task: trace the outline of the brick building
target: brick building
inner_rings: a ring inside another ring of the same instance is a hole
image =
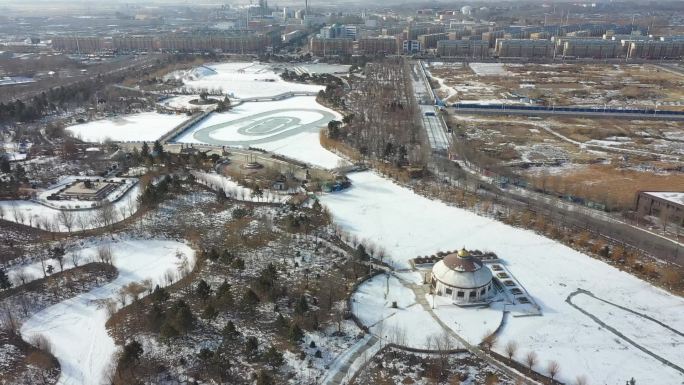
[[[313,55],[322,57],[326,56],[349,55],[353,54],[353,40],[342,38],[323,38],[315,37],[310,39],[310,50]]]
[[[358,49],[359,53],[364,54],[374,55],[381,54],[396,54],[398,51],[398,42],[396,38],[392,37],[377,37],[373,38],[365,38],[359,39],[358,44]]]

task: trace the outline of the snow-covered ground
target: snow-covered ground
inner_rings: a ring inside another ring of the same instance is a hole
[[[493,333],[499,326],[502,321],[503,315],[503,303],[494,303],[489,307],[484,308],[478,307],[465,308],[453,305],[452,301],[444,297],[434,296],[434,312],[445,324],[471,344],[479,344],[485,336]],[[432,304],[433,296],[428,294],[426,297]]]
[[[215,108],[217,104],[208,104],[202,105],[194,104],[190,103],[190,101],[198,99],[200,95],[180,95],[162,101],[159,104],[165,107],[173,109],[186,109],[195,110],[193,109],[207,110]],[[223,97],[214,97],[217,99],[223,99]]]
[[[117,349],[113,339],[108,335],[105,324],[109,316],[105,303],[111,300],[115,305],[117,295],[120,289],[128,283],[149,280],[152,285],[158,284],[163,285],[170,283],[166,280],[167,276],[173,277],[174,281],[178,279],[182,271],[187,272],[194,262],[194,251],[185,244],[173,241],[157,240],[129,240],[117,242],[102,242],[112,248],[113,263],[119,271],[118,278],[108,284],[45,309],[34,315],[21,327],[21,335],[26,341],[42,334],[51,344],[53,353],[60,363],[62,372],[58,383],[62,385],[100,385],[106,383],[107,373]],[[83,249],[83,254],[95,254],[96,248]]]
[[[285,193],[269,190],[264,191],[263,195],[261,198],[254,196],[252,190],[246,187],[241,186],[237,183],[228,177],[214,173],[198,172],[192,172],[198,182],[207,186],[213,189],[223,189],[227,197],[233,198],[238,200],[256,202],[269,202],[284,203],[291,197]]]
[[[365,325],[369,326],[370,332],[382,338],[387,342],[423,349],[435,348],[429,340],[440,337],[443,333],[443,329],[422,306],[416,302],[415,294],[398,279],[392,276],[382,274],[375,277],[363,283],[352,296],[352,311]],[[396,308],[391,307],[396,300]],[[458,343],[453,341],[454,346]]]
[[[577,375],[586,375],[591,383],[621,384],[633,376],[639,383],[678,384],[684,381],[684,375],[668,367],[622,340],[564,301],[577,288],[589,290],[599,297],[645,313],[680,331],[684,331],[684,300],[672,295],[611,266],[530,231],[515,228],[485,217],[419,196],[371,172],[349,174],[353,187],[341,193],[325,194],[321,199],[333,215],[335,221],[347,231],[361,239],[367,239],[385,248],[389,257],[384,259],[398,267],[407,268],[409,258],[463,246],[495,252],[541,307],[543,317],[509,317],[501,333],[498,349],[501,353],[508,340],[516,340],[520,346],[519,361],[529,351],[535,351],[542,360],[554,359],[562,364],[561,381],[572,381]],[[454,322],[449,314],[439,313],[447,325]],[[661,347],[662,355],[672,350]],[[655,334],[655,329],[642,331]]]
[[[506,76],[512,74],[506,70],[503,63],[469,63],[469,66],[477,76]]]
[[[153,141],[159,139],[161,136],[188,119],[188,116],[182,114],[178,115],[174,114],[161,114],[154,112],[145,112],[136,114],[117,116],[118,117],[99,120],[67,127],[66,130],[72,133],[73,136],[80,138],[87,142],[103,142],[108,139],[115,141]]]
[[[30,226],[54,231],[65,232],[69,231],[67,223],[71,223],[71,230],[91,229],[104,226],[98,221],[99,215],[97,208],[74,210],[68,210],[68,214],[62,214],[63,210],[49,207],[34,201],[24,200],[13,200],[11,201],[0,201],[0,210],[2,211],[3,219]],[[137,199],[140,192],[140,187],[137,183],[125,193],[120,199],[113,203],[115,222],[125,219],[137,211],[138,206]]]
[[[189,77],[187,73],[176,73],[175,76],[183,79],[186,88],[217,90],[234,98],[266,97],[281,94],[287,92],[308,91],[317,92],[325,87],[315,85],[301,84],[285,82],[272,69],[268,64],[249,62],[232,62],[207,65],[201,68],[212,69],[200,72],[194,71]]]

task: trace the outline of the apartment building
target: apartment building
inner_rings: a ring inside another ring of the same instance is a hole
[[[385,54],[397,54],[398,50],[399,44],[396,38],[389,36],[384,37],[380,37],[366,38],[359,39],[358,44],[358,52],[362,54],[374,55]]]
[[[684,40],[672,40],[668,41],[652,40],[650,41],[635,41],[629,42],[627,53],[627,58],[640,59],[671,59],[684,58]]]
[[[441,40],[437,42],[437,54],[442,57],[457,57],[480,58],[485,58],[490,56],[488,42],[481,40]]]
[[[437,47],[437,42],[443,40],[448,40],[449,38],[448,33],[433,33],[431,34],[419,35],[417,40],[419,41],[423,49],[433,49]]]
[[[496,55],[499,57],[515,57],[532,58],[553,57],[555,46],[554,42],[547,40],[523,39],[497,39],[495,49]]]
[[[622,57],[622,48],[619,41],[596,39],[564,39],[562,45],[562,54],[564,57],[587,58],[595,58],[600,59]]]
[[[105,39],[103,37],[87,36],[60,36],[52,38],[52,45],[53,49],[66,52],[85,53],[94,53],[102,51],[106,49]]]
[[[353,40],[344,38],[327,38],[315,37],[310,39],[310,50],[313,55],[323,57],[327,56],[350,55],[353,53]]]

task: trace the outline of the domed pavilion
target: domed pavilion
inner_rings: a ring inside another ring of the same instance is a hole
[[[489,268],[482,263],[479,259],[473,256],[464,248],[456,253],[451,253],[447,255],[433,266],[430,278],[430,282],[433,294],[450,298],[458,304],[478,303],[485,302],[494,295],[495,291],[493,284],[493,275]]]

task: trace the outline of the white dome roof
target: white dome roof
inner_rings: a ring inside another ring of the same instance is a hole
[[[435,264],[432,270],[433,275],[437,280],[446,285],[458,288],[469,289],[482,287],[488,285],[492,280],[492,274],[490,270],[480,262],[471,257],[467,257],[468,264],[474,268],[463,269],[448,263],[449,259],[458,258],[456,254],[451,254]]]

